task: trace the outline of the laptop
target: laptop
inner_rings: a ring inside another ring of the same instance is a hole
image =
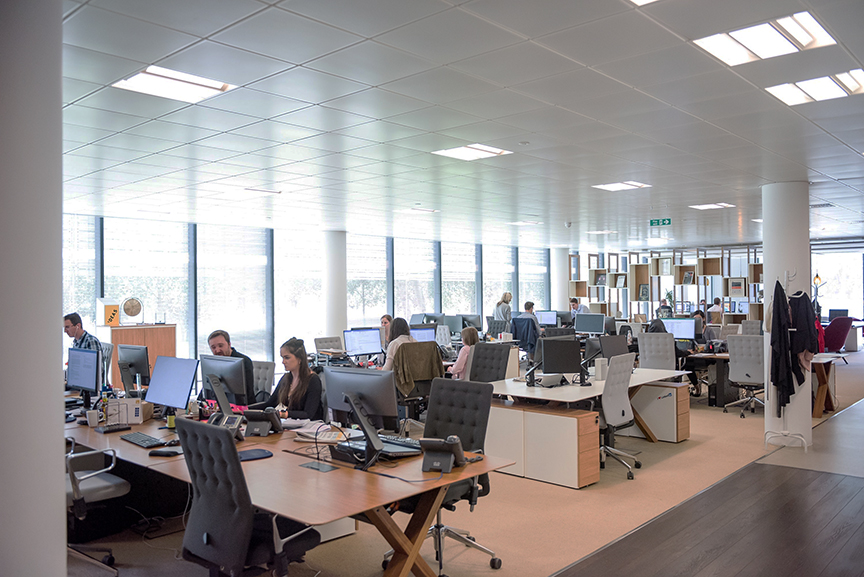
[[[410,457],[420,455],[422,451],[417,448],[412,448],[398,445],[383,440],[383,449],[381,453],[381,457],[395,458]],[[366,443],[365,439],[359,439],[338,443],[337,448],[347,451],[352,451],[365,453]]]

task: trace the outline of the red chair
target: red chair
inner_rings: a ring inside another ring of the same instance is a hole
[[[855,320],[851,317],[837,317],[829,323],[825,330],[825,351],[829,353],[839,353],[844,346],[853,322]],[[844,357],[844,362],[848,363]]]

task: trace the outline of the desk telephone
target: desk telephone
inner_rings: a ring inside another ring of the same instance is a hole
[[[244,416],[233,413],[221,382],[215,375],[208,375],[212,387],[218,403],[220,412],[212,414],[207,422],[213,425],[224,427],[231,431],[236,439],[236,440],[241,441],[245,439],[240,429],[244,421]]]
[[[466,460],[460,437],[451,434],[447,439],[420,438],[420,447],[423,451],[424,457],[422,468],[423,472],[434,471],[442,471],[442,473],[450,473],[453,467],[461,467],[470,462],[476,462],[483,459],[481,454]]]

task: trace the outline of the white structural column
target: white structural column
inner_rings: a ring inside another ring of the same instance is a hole
[[[799,291],[810,292],[809,184],[805,182],[787,182],[762,186],[764,299],[766,309],[773,301],[774,287],[777,280],[783,285],[788,277],[787,296]],[[796,393],[784,410],[784,418],[777,418],[777,396],[770,382],[770,357],[768,353],[770,346],[770,326],[766,326],[766,392],[765,427],[766,435],[770,432],[784,432],[801,435],[809,446],[812,442],[810,373],[805,373],[805,384],[796,387]],[[799,441],[789,436],[769,436],[771,444],[801,445]]]
[[[325,309],[325,324],[326,336],[340,336],[347,327],[347,233],[343,231],[325,231],[324,236],[324,276],[322,285]]]
[[[0,95],[0,175],[0,293],[0,316],[8,329],[0,332],[0,364],[3,374],[0,385],[9,404],[0,423],[0,453],[2,488],[0,495],[0,518],[5,528],[0,543],[0,572],[4,575],[66,575],[63,410],[60,393],[62,380],[62,262],[61,75],[62,3],[58,0],[5,0],[0,3],[0,77],[4,82]]]
[[[551,297],[550,310],[560,310],[564,311],[569,310],[568,287],[569,289],[569,250],[565,248],[552,248],[550,251],[550,271]]]

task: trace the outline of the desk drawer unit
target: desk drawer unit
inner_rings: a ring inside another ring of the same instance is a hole
[[[634,412],[638,413],[648,428],[652,431],[659,441],[678,443],[690,437],[689,387],[685,383],[659,382],[642,385],[631,398],[631,402]],[[621,435],[644,438],[644,434],[636,425],[620,431]]]
[[[524,414],[520,405],[516,405],[511,401],[502,401],[495,398],[491,408],[486,438],[485,449],[487,454],[508,459],[515,461],[515,464],[499,470],[502,472],[524,477]]]
[[[599,415],[595,412],[570,409],[552,409],[545,407],[530,406],[524,410],[525,466],[525,477],[575,488],[583,487],[599,481]]]

